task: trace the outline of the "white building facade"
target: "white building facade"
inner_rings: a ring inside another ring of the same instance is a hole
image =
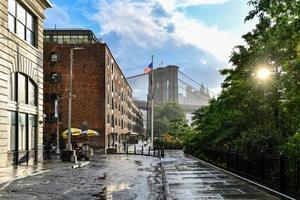
[[[43,30],[44,12],[46,8],[50,8],[51,4],[46,0],[0,0],[0,16],[1,20],[0,29],[0,167],[4,167],[14,165],[33,164],[43,160]]]

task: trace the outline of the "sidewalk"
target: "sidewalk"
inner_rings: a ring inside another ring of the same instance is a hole
[[[54,159],[52,160],[46,160],[42,163],[39,163],[35,165],[27,165],[29,166],[24,165],[20,165],[15,168],[12,166],[10,167],[0,168],[0,190],[4,189],[4,187],[8,184],[16,180],[24,178],[31,176],[37,175],[51,171],[54,168],[58,166],[67,166],[71,167],[75,163],[62,163],[61,160]]]
[[[64,163],[58,158],[54,158],[50,160],[44,160],[44,162],[43,163],[39,163],[35,165],[25,166],[27,165],[20,165],[15,168],[12,166],[10,167],[0,168],[0,191],[4,184],[5,184],[12,181],[30,176],[32,176],[51,171],[54,167],[61,166],[70,166],[70,167],[75,164],[73,163]],[[105,153],[105,149],[96,149],[94,153],[101,154]]]
[[[169,188],[169,193],[172,199],[242,199],[269,200],[280,199],[267,193],[256,187],[238,179],[212,167],[207,165],[196,159],[191,157],[187,157],[182,151],[175,151],[165,151],[165,157],[163,160],[166,177],[166,181]]]
[[[112,155],[102,154],[97,152],[90,160],[90,164],[83,166],[85,167],[75,169],[62,163],[55,165],[47,164],[51,170],[45,173],[16,180],[6,185],[0,192],[0,199],[11,200],[19,199],[21,200],[34,199],[51,200],[55,199],[60,200],[78,200],[87,199],[91,200],[104,199],[133,199],[144,200],[148,199],[163,200],[164,198],[163,185],[161,181],[162,173],[160,169],[160,159],[152,157],[140,156]]]

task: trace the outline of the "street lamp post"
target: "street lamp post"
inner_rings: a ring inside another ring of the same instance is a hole
[[[67,97],[69,97],[68,95],[66,96],[64,96],[56,99],[55,102],[55,117],[57,120],[57,125],[56,129],[57,137],[57,143],[56,154],[59,155],[60,153],[60,144],[59,125],[60,124],[59,117],[59,110],[58,105],[60,101],[61,100]],[[76,97],[76,95],[73,95],[73,97]]]
[[[73,69],[73,58],[74,50],[79,50],[84,48],[76,47],[75,47],[71,49],[70,54],[70,70],[69,87],[69,93],[68,98],[69,96],[68,113],[68,135],[67,139],[66,150],[71,151],[72,151],[71,134],[71,122],[72,104],[72,87]]]

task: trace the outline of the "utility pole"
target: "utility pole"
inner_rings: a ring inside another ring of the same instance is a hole
[[[153,57],[154,57],[152,54],[152,62],[151,79],[151,140],[152,148],[154,148],[154,70]]]

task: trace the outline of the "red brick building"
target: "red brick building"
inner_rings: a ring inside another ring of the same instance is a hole
[[[92,31],[86,30],[44,30],[45,39],[44,48],[44,95],[45,97],[44,110],[47,116],[44,128],[45,140],[51,141],[55,144],[57,126],[55,114],[55,99],[62,98],[58,104],[60,127],[60,133],[67,129],[68,102],[68,98],[63,98],[68,96],[68,89],[70,69],[70,52],[72,48],[77,47],[83,48],[74,51],[73,60],[73,95],[76,95],[72,99],[72,127],[83,129],[91,129],[99,132],[100,136],[93,138],[94,145],[101,147],[109,147],[121,142],[125,134],[134,132],[143,133],[142,115],[132,102],[132,90],[107,45],[97,40]]]

